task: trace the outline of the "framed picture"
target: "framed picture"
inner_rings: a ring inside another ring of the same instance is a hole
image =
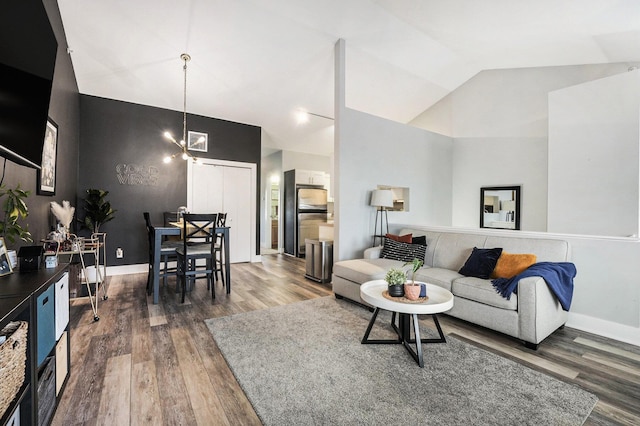
[[[0,236],[0,276],[4,276],[12,273],[11,263],[8,255],[7,250],[4,239]]]
[[[188,150],[195,151],[208,152],[208,134],[199,132],[192,131],[188,131],[188,138],[187,146]]]
[[[39,195],[55,195],[56,175],[57,150],[58,126],[53,120],[48,119],[45,134],[41,168],[38,172],[37,193]]]

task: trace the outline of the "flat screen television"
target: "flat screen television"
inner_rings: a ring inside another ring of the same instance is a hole
[[[35,168],[41,168],[43,146],[50,101],[57,48],[57,41],[46,12],[42,0],[11,0],[3,3],[0,15],[0,88],[0,156],[22,165]]]
[[[40,168],[42,161],[42,152],[52,85],[52,81],[0,63],[0,156],[7,158],[16,163],[35,168]]]

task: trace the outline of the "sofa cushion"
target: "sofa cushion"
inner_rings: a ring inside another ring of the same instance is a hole
[[[333,275],[361,284],[367,281],[379,279],[384,279],[386,273],[390,268],[402,268],[403,262],[387,259],[378,258],[376,259],[359,259],[347,260],[336,262],[333,266]]]
[[[416,281],[428,283],[437,285],[451,292],[452,281],[459,278],[464,277],[456,272],[448,269],[423,267],[416,272]]]
[[[502,248],[481,249],[474,247],[471,254],[463,266],[459,271],[460,274],[467,276],[485,279],[489,278],[495,267],[502,252]]]
[[[532,265],[536,263],[537,259],[536,254],[517,254],[507,253],[503,251],[491,275],[492,278],[510,278],[522,272]]]
[[[389,238],[385,238],[380,258],[391,259],[403,262],[411,262],[415,257],[424,261],[426,250],[426,246],[418,244],[411,244],[395,241]]]
[[[389,238],[395,241],[407,243],[412,243],[412,234],[400,235],[390,234],[388,233],[384,235],[386,236],[384,237]]]
[[[432,266],[440,268],[449,269],[457,271],[462,267],[470,255],[473,247],[486,248],[485,242],[487,236],[474,234],[456,233],[442,233],[437,242],[434,253]],[[502,247],[500,246],[491,246],[494,247]]]
[[[453,281],[451,291],[455,297],[460,297],[482,303],[491,306],[504,309],[513,310],[517,310],[517,294],[512,294],[509,300],[505,299],[501,295],[497,293],[490,280],[471,277],[462,277]]]
[[[561,262],[570,261],[571,253],[569,242],[561,240],[523,237],[488,236],[484,245],[476,245],[480,247],[488,248],[493,247],[502,247],[504,251],[511,253],[530,253],[537,255],[537,262]]]

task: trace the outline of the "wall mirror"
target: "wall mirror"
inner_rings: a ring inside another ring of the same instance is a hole
[[[480,190],[480,228],[509,229],[516,230],[520,230],[520,210],[521,190],[521,186],[502,186],[498,187],[482,187]]]

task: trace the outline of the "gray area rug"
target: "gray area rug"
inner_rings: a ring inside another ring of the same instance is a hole
[[[451,337],[447,337],[447,344],[423,344],[425,366],[422,370],[401,345],[364,345],[360,343],[371,315],[367,310],[329,296],[294,304],[207,320],[208,327],[237,379],[263,423],[267,425],[378,425],[382,424],[429,425],[468,425],[472,424],[511,425],[582,425],[597,401],[597,397],[583,390]],[[392,337],[389,314],[383,311],[378,318],[369,338],[376,339]],[[422,337],[435,337],[435,332],[425,327],[421,332]]]

